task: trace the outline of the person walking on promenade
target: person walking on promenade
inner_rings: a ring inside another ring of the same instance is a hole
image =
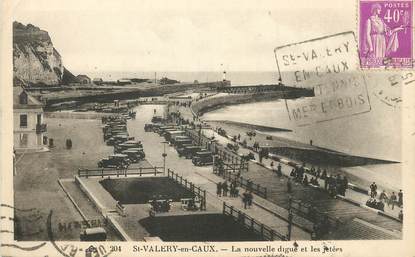
[[[248,194],[247,190],[243,193],[242,198],[242,200],[244,205],[244,209],[247,209],[248,199]]]
[[[226,198],[229,188],[228,190],[228,185],[226,181],[222,184],[223,197],[224,195]]]
[[[316,177],[319,178],[321,174],[321,170],[320,167],[318,167],[316,173]]]
[[[280,178],[282,175],[282,168],[281,163],[278,163],[277,170],[277,174]]]
[[[348,188],[348,180],[346,176],[343,177],[342,190],[342,196],[345,196],[346,191]]]
[[[375,198],[377,194],[377,186],[375,182],[373,182],[370,186],[370,194],[371,198]]]
[[[292,177],[296,177],[296,172],[294,168],[293,167],[290,173],[291,178]]]
[[[292,192],[292,185],[291,178],[288,178],[287,183],[287,192],[290,193]]]
[[[218,197],[221,197],[222,193],[222,183],[220,182],[218,183],[217,184],[217,188],[216,192]]]
[[[403,221],[403,210],[401,209],[398,215],[399,220]]]
[[[327,192],[330,177],[325,176],[324,181],[324,188]]]
[[[249,191],[248,194],[247,203],[249,208],[251,208],[253,200],[253,195],[251,191]]]
[[[387,202],[388,198],[387,194],[386,194],[385,190],[383,190],[380,195],[379,198],[379,200],[383,202]]]
[[[322,173],[322,174],[321,178],[324,179],[328,178],[327,177],[327,171],[325,168]]]
[[[302,180],[303,185],[308,186],[309,183],[307,175],[305,175],[303,181]]]
[[[390,198],[389,205],[392,205],[391,209],[393,210],[394,208],[394,206],[396,203],[397,198],[395,192],[392,192],[392,194]]]
[[[275,162],[271,161],[270,166],[272,171],[274,172],[274,163]]]
[[[398,206],[401,207],[402,207],[403,203],[403,193],[401,189],[398,194]]]

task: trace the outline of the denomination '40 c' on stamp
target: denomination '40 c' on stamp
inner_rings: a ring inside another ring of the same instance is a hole
[[[359,55],[362,68],[382,68],[387,67],[398,68],[413,68],[413,0],[359,0],[358,21],[359,49]]]
[[[292,86],[311,89],[314,89],[314,97],[309,97],[291,100],[285,100],[289,118],[299,126],[303,126],[364,113],[371,110],[365,79],[359,67],[359,60],[356,39],[353,32],[345,32],[333,35],[278,47],[274,51],[278,69],[281,81],[288,86]]]

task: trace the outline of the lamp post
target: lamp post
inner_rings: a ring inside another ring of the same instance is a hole
[[[287,240],[289,241],[291,240],[292,224],[293,215],[291,207],[292,207],[292,200],[291,195],[288,200],[289,200],[288,217],[288,229]]]
[[[160,143],[164,144],[163,145],[163,155],[162,153],[163,161],[163,175],[165,175],[166,167],[166,159],[167,155],[166,150],[166,143],[169,143],[166,141],[164,141]]]

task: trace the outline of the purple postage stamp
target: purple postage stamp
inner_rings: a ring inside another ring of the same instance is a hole
[[[386,67],[401,68],[413,68],[413,31],[412,27],[413,17],[413,0],[359,0],[359,55],[362,68],[382,68]]]

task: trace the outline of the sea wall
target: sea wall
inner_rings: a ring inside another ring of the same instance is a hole
[[[300,97],[302,93],[299,91],[276,91],[272,92],[249,94],[230,94],[224,95],[205,98],[192,103],[191,108],[193,113],[198,115],[224,107],[230,105],[234,105],[246,103],[275,100],[278,99],[284,99]]]

